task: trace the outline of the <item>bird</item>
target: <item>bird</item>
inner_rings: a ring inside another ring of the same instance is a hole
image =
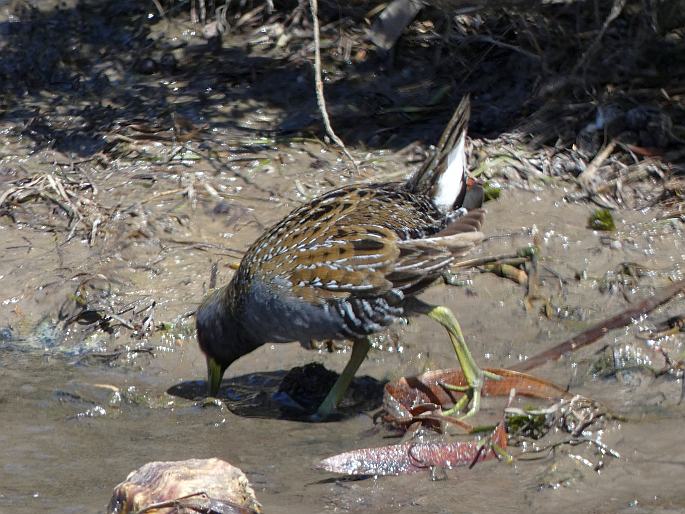
[[[468,384],[467,391],[454,410],[470,409],[461,417],[470,417],[478,411],[484,380],[498,378],[479,368],[466,344],[457,319],[448,307],[424,303],[417,296],[440,277],[455,259],[465,254],[484,239],[481,229],[485,214],[481,195],[467,193],[466,133],[470,112],[470,100],[467,94],[461,100],[434,150],[415,174],[404,182],[361,183],[343,186],[326,193],[297,208],[262,234],[245,253],[237,270],[228,284],[209,293],[196,311],[197,340],[207,362],[209,396],[217,396],[225,370],[236,360],[266,343],[300,342],[307,347],[312,340],[345,339],[353,343],[349,361],[312,418],[325,420],[336,412],[336,408],[371,346],[370,337],[400,319],[410,315],[426,314],[446,329]]]

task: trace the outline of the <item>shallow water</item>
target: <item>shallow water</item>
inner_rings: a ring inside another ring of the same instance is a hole
[[[536,371],[540,375],[600,401],[626,419],[609,423],[602,440],[622,455],[597,473],[573,458],[573,451],[559,452],[555,458],[505,465],[489,462],[468,470],[449,470],[446,481],[430,481],[429,474],[348,481],[312,469],[317,460],[345,450],[389,443],[383,430],[371,435],[372,422],[367,412],[338,422],[320,424],[237,416],[224,407],[209,406],[166,393],[170,387],[205,378],[204,361],[193,339],[191,318],[184,317],[202,297],[209,277],[210,262],[219,262],[219,283],[227,280],[234,257],[225,255],[222,245],[242,250],[260,230],[296,204],[285,200],[266,209],[235,199],[237,219],[228,226],[210,210],[214,201],[201,201],[195,210],[177,198],[145,204],[152,236],[141,240],[112,237],[101,244],[118,247],[112,254],[75,240],[60,247],[54,236],[4,222],[2,325],[14,328],[14,339],[2,343],[0,462],[2,466],[0,511],[26,513],[42,510],[61,513],[102,511],[112,489],[131,470],[149,461],[219,456],[245,470],[267,512],[454,512],[570,509],[603,512],[664,512],[684,506],[679,477],[685,461],[678,451],[684,410],[678,403],[680,382],[635,371],[624,380],[595,378],[587,371],[595,349],[603,345],[635,345],[636,326],[611,333],[591,349]],[[596,279],[626,260],[657,270],[626,289],[626,296],[639,298],[671,277],[682,277],[683,248],[681,226],[652,222],[652,212],[618,212],[614,247],[584,225],[592,207],[566,203],[559,188],[538,191],[507,190],[498,201],[489,203],[486,231],[491,237],[476,254],[503,254],[532,242],[531,233],[537,233],[543,249],[543,264],[569,282],[561,293],[552,276],[543,272],[543,288],[569,317],[550,320],[523,308],[524,288],[492,274],[467,273],[467,287],[434,286],[424,298],[453,307],[479,363],[504,367],[555,343],[628,305],[622,293],[602,293]],[[113,283],[114,300],[142,305],[155,299],[154,319],[175,324],[171,331],[134,338],[122,327],[110,335],[97,330],[84,339],[80,327],[38,338],[36,326],[47,323],[87,270]],[[415,319],[406,327],[396,328],[394,351],[374,351],[360,371],[382,380],[456,364],[444,332],[426,319]],[[236,362],[226,378],[283,370],[315,360],[340,371],[347,355],[306,351],[296,344],[266,346]],[[121,345],[154,347],[154,357],[141,353],[107,364],[81,360],[89,351],[110,351]],[[160,242],[168,233],[159,228],[169,215],[187,215],[187,225],[173,230],[173,238],[217,244],[210,248],[166,247]],[[672,302],[637,324],[643,327],[683,310],[681,300]],[[112,188],[111,202],[134,202],[139,190]],[[268,181],[281,197],[296,197],[289,179]],[[674,352],[682,349],[683,336],[675,336],[664,344]],[[21,237],[30,233],[31,251],[20,245]],[[283,175],[297,172],[296,164],[284,166]],[[643,352],[658,363],[658,357],[643,345]],[[584,270],[587,278],[578,282],[573,276]]]
[[[0,514],[103,512],[113,489],[132,470],[150,461],[221,457],[244,470],[266,512],[291,513],[350,512],[388,513],[519,512],[681,512],[685,507],[682,479],[685,458],[680,450],[685,407],[678,403],[683,382],[670,375],[658,377],[637,363],[660,370],[664,360],[652,346],[636,338],[638,331],[684,311],[680,297],[625,329],[612,332],[590,348],[534,372],[600,402],[619,418],[607,423],[600,439],[621,455],[620,459],[606,458],[600,471],[591,469],[600,459],[589,447],[564,447],[548,458],[505,465],[493,461],[446,473],[447,480],[431,481],[429,473],[351,481],[313,469],[318,460],[343,451],[395,442],[383,428],[374,431],[370,409],[332,423],[313,424],[276,418],[268,407],[278,379],[292,368],[315,360],[340,372],[348,354],[305,350],[296,344],[266,345],[235,363],[227,373],[222,395],[239,415],[222,405],[204,405],[195,398],[203,388],[206,364],[195,342],[192,313],[208,288],[214,263],[219,284],[227,282],[243,250],[269,225],[309,198],[352,180],[353,173],[344,159],[315,140],[260,138],[253,128],[269,128],[299,113],[303,95],[310,95],[308,68],[278,69],[258,84],[237,81],[226,86],[212,74],[208,84],[160,83],[155,76],[116,76],[119,56],[97,54],[98,64],[109,73],[102,116],[88,140],[96,149],[77,148],[82,120],[71,110],[55,112],[75,101],[65,90],[47,98],[21,94],[21,104],[9,105],[12,116],[0,120],[0,195],[13,180],[49,173],[95,184],[81,193],[97,205],[101,224],[91,246],[85,221],[68,241],[67,219],[54,205],[41,201],[22,202],[0,220]],[[534,190],[506,189],[499,200],[487,204],[486,234],[491,237],[473,255],[507,254],[536,241],[542,247],[541,293],[550,300],[551,320],[543,315],[540,301],[527,313],[524,303],[525,287],[488,273],[464,272],[462,287],[435,285],[423,299],[450,306],[457,314],[475,359],[485,366],[510,366],[575,334],[674,279],[684,278],[685,247],[682,222],[656,221],[657,211],[616,211],[617,232],[606,235],[585,228],[593,205],[564,201],[566,182]],[[381,381],[457,365],[445,332],[424,317],[392,329],[364,363],[360,372]],[[142,116],[170,126],[166,103],[156,111],[149,105],[166,95],[197,125],[208,124],[199,137],[218,153],[210,154],[191,141],[185,154],[173,140],[137,142],[132,155],[120,152],[102,166],[96,161],[73,164],[97,151],[114,131],[107,123]],[[354,180],[401,179],[417,166],[411,152],[351,149],[362,165]],[[190,41],[185,66],[192,68],[196,36],[159,22],[151,36]],[[41,107],[49,122],[24,130],[25,111]],[[671,355],[683,354],[683,333],[659,341]],[[648,268],[636,278],[615,272],[626,261]],[[607,345],[628,364],[615,370],[606,362]],[[483,412],[491,419],[500,415],[502,402],[484,401]],[[31,33],[31,29],[13,24],[3,35]],[[405,126],[397,140],[408,141],[417,136]],[[129,39],[124,29],[117,37],[125,52]],[[97,313],[116,313],[120,319],[95,319]],[[278,98],[279,86],[288,82],[287,98]],[[212,93],[195,104],[199,90]],[[134,88],[135,78],[151,88]]]

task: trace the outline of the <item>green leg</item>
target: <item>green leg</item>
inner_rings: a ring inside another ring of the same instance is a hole
[[[354,341],[351,356],[345,368],[319,407],[314,418],[320,420],[326,418],[335,411],[338,404],[342,399],[354,376],[367,354],[371,346],[368,339]]]
[[[422,309],[427,315],[445,327],[455,350],[458,360],[468,384],[467,392],[464,398],[457,403],[455,407],[444,413],[450,415],[466,406],[470,398],[472,401],[471,409],[460,419],[468,418],[478,412],[480,405],[482,387],[485,379],[500,380],[499,376],[480,369],[473,358],[465,342],[459,323],[451,310],[443,306],[427,306],[427,310]]]

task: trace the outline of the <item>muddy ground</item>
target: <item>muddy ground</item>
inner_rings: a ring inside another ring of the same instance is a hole
[[[363,367],[367,395],[338,421],[318,424],[287,419],[271,395],[291,368],[315,361],[340,372],[347,352],[308,351],[295,344],[265,346],[235,363],[227,373],[219,405],[202,402],[206,364],[195,342],[192,313],[214,279],[227,283],[242,253],[263,229],[316,194],[353,181],[401,180],[415,170],[463,93],[472,92],[473,173],[502,187],[500,198],[487,202],[486,241],[474,256],[499,255],[536,243],[541,248],[539,300],[526,304],[527,287],[479,269],[458,272],[459,285],[436,284],[424,298],[454,308],[476,360],[487,366],[508,367],[579,332],[684,275],[683,203],[683,51],[678,27],[656,27],[629,3],[605,33],[602,51],[582,58],[608,13],[600,9],[587,21],[577,6],[538,14],[488,13],[458,17],[453,33],[445,33],[444,18],[429,10],[418,18],[392,56],[379,55],[361,39],[363,23],[355,11],[322,6],[326,85],[333,122],[359,165],[358,171],[324,138],[312,89],[311,28],[304,10],[281,4],[272,15],[256,2],[229,14],[230,32],[213,38],[211,23],[191,22],[188,3],[140,5],[126,2],[33,3],[0,1],[0,134],[0,418],[0,512],[103,512],[113,487],[134,469],[149,461],[220,456],[246,472],[267,512],[300,513],[337,512],[681,512],[685,505],[682,483],[682,377],[683,333],[654,334],[668,318],[685,314],[682,296],[585,350],[536,370],[537,374],[598,402],[607,416],[588,433],[617,454],[602,453],[598,444],[562,445],[538,459],[483,463],[471,469],[393,477],[346,480],[312,468],[320,459],[350,449],[389,444],[391,432],[372,423],[384,381],[456,364],[446,333],[427,319],[413,319],[381,336]],[[560,46],[537,54],[543,36],[551,37],[571,22],[577,33],[568,39],[567,61],[583,65],[564,84]],[[584,186],[576,178],[613,139],[617,149],[598,163],[598,181]],[[599,205],[612,209],[615,231],[591,231],[587,221]],[[501,414],[502,403],[486,400],[483,413],[492,420]]]

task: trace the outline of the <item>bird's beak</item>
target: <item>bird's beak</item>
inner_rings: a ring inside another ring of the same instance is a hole
[[[220,365],[214,358],[207,356],[208,382],[208,392],[209,396],[214,397],[218,393],[224,372],[225,372],[226,367]]]

